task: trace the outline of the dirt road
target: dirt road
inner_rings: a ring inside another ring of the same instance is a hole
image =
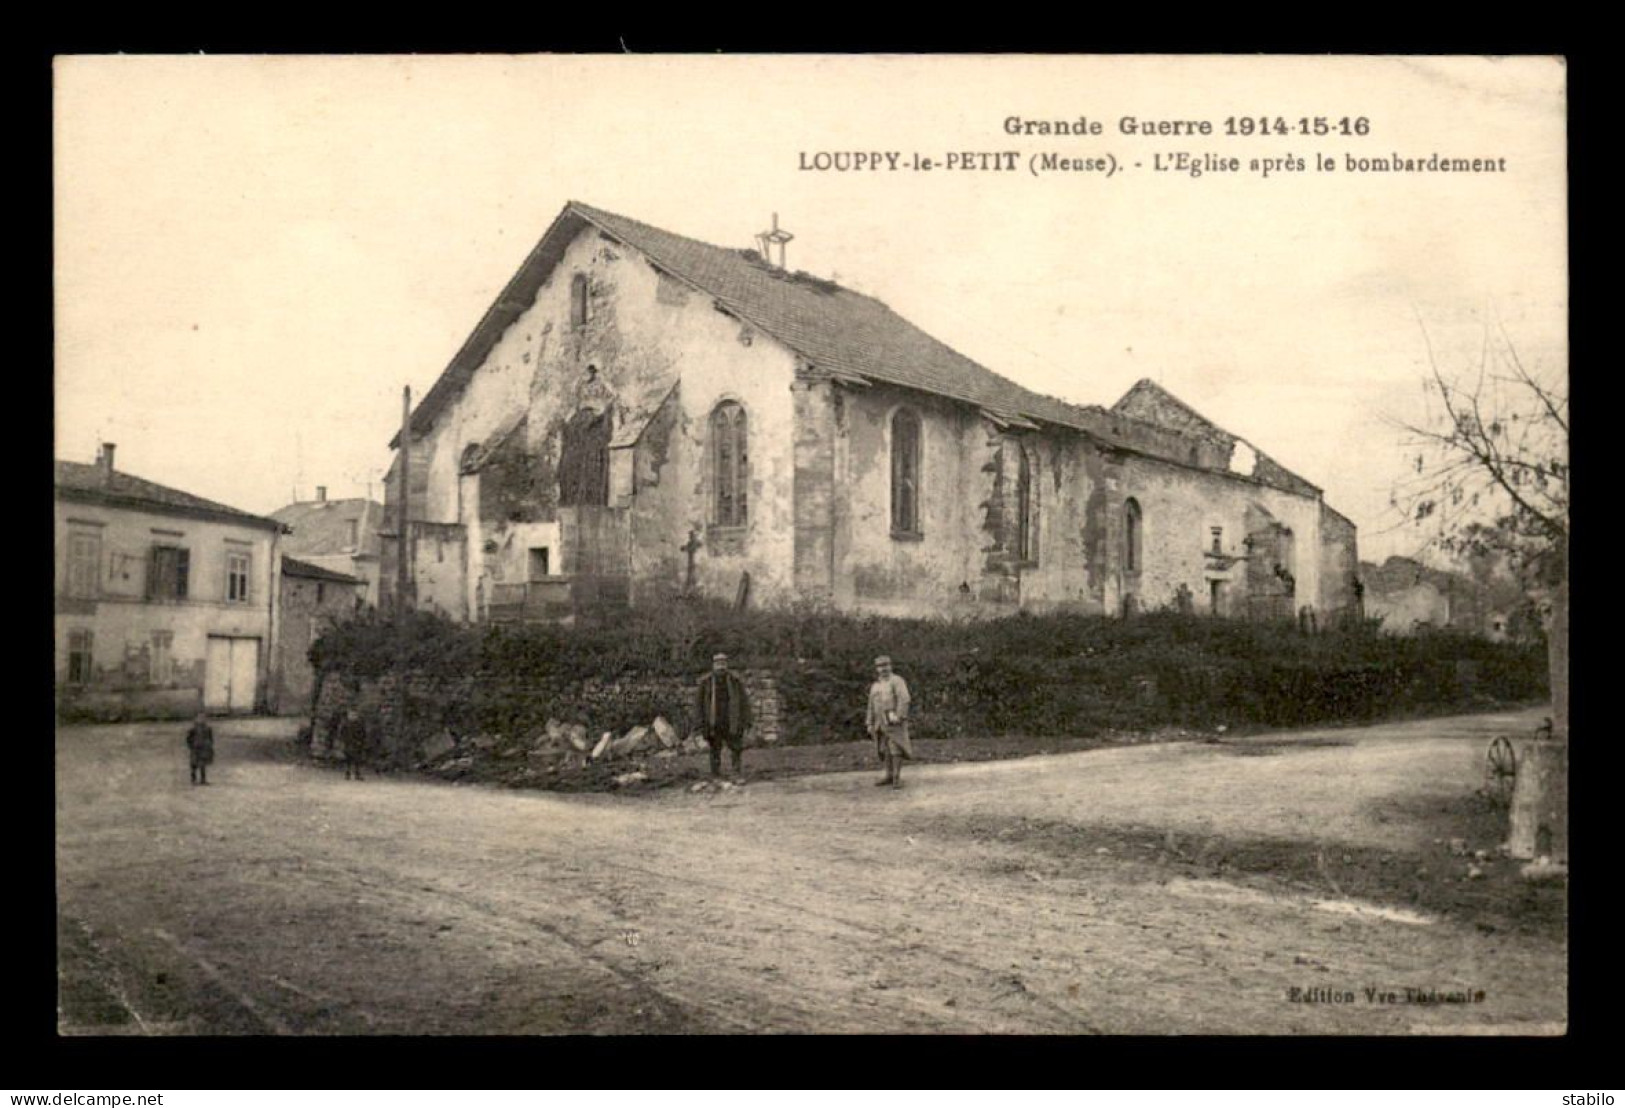
[[[1267,741],[1146,746],[991,763],[916,767],[902,792],[873,788],[871,772],[755,784],[722,793],[563,797],[390,777],[347,783],[341,773],[287,760],[281,721],[223,723],[210,786],[190,787],[176,725],[62,729],[57,737],[60,1029],[67,1034],[262,1033],[500,1034],[793,1032],[1276,1033],[1561,1032],[1567,1009],[1561,888],[1530,887],[1496,856],[1477,862],[1442,844],[1465,834],[1468,850],[1496,845],[1471,800],[1490,735],[1532,727],[1538,712],[1270,736]]]

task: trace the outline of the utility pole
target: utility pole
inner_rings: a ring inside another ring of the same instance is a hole
[[[399,492],[397,591],[397,610],[403,614],[407,609],[412,581],[410,569],[411,547],[408,530],[410,517],[409,509],[411,430],[411,410],[410,387],[406,385],[403,389],[403,414],[398,458]]]
[[[410,487],[411,411],[410,387],[406,385],[403,389],[403,413],[398,452],[399,486],[398,551],[396,613],[398,640],[397,664],[395,668],[396,689],[395,706],[395,742],[394,759],[399,766],[408,763],[408,732],[406,714],[408,700],[406,663],[409,655],[410,639],[408,619],[410,599],[412,591],[409,495]]]

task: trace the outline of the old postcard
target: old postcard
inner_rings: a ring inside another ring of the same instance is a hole
[[[1558,1035],[1567,1029],[1568,322],[1566,64],[1554,57],[627,56],[60,57],[55,64],[55,656],[59,1029],[63,1035],[963,1034]]]

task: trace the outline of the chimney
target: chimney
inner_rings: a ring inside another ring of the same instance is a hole
[[[101,450],[97,461],[102,471],[102,475],[105,481],[110,483],[114,468],[114,460],[116,444],[109,442],[101,443]]]
[[[316,486],[316,499],[318,503],[324,503],[327,498],[326,493],[327,491],[325,486]]]

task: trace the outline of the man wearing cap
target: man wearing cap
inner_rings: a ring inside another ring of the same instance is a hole
[[[868,691],[867,728],[876,741],[877,755],[887,764],[886,776],[875,784],[901,788],[901,765],[903,760],[913,758],[908,726],[910,696],[907,684],[902,677],[892,672],[890,657],[883,655],[875,659],[876,679]]]
[[[729,747],[735,784],[743,784],[742,756],[745,734],[752,721],[750,701],[743,680],[728,670],[726,653],[714,654],[711,672],[702,677],[697,685],[696,716],[709,747],[712,778],[721,777],[721,751],[724,744]]]

